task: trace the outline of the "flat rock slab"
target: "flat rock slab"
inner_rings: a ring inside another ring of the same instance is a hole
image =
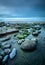
[[[4,42],[5,41],[10,40],[11,37],[9,36],[7,36],[3,38],[0,38],[0,42]]]
[[[3,49],[11,48],[11,45],[9,44],[5,45],[4,44]]]
[[[2,31],[0,34],[0,36],[3,36],[8,34],[20,32],[19,31],[18,29],[8,29],[8,30],[4,32]]]

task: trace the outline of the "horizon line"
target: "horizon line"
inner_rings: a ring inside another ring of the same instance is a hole
[[[19,18],[20,17],[13,18],[9,17],[11,18],[5,18],[7,17],[4,18],[0,17],[0,21],[45,21],[45,17],[26,17],[28,18],[24,17],[26,18],[21,17]]]

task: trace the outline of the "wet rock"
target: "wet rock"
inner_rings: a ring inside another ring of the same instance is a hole
[[[4,45],[3,48],[4,49],[11,48],[11,44],[6,44],[8,45]]]
[[[11,27],[9,26],[12,24],[8,23],[6,25],[7,27]]]
[[[33,32],[32,35],[34,36],[38,36],[38,32],[36,31],[37,32]]]
[[[14,27],[17,29],[21,29],[21,26],[18,25]]]
[[[37,30],[40,30],[41,28],[41,26],[39,25],[35,25],[33,28]]]
[[[1,56],[3,56],[4,58],[5,54],[3,50],[0,52]]]
[[[33,40],[26,39],[21,45],[21,49],[22,49],[26,51],[30,51],[29,50],[31,51],[35,49],[36,49],[37,42],[36,44],[35,40],[31,41]]]
[[[37,30],[33,29],[32,28],[32,32],[35,32]]]
[[[19,29],[19,33],[22,34],[23,34],[21,29],[20,31]]]
[[[13,59],[16,55],[16,48],[13,48],[13,49],[9,56],[10,56],[10,59]]]
[[[7,44],[9,42],[5,41],[7,42],[3,42],[2,45],[3,46]]]
[[[34,31],[36,32],[32,32],[33,37],[34,36],[38,36],[40,32],[41,33],[42,32],[38,30]]]
[[[0,48],[2,48],[2,44],[0,42]]]
[[[29,31],[28,32],[32,33],[30,32],[32,32],[32,28],[31,28],[27,30]]]
[[[0,41],[3,42],[10,40],[10,38],[12,37],[8,36],[4,38],[1,38]]]
[[[23,41],[24,43],[24,39],[22,39],[18,41],[19,46]]]
[[[6,25],[4,22],[0,22],[0,27],[2,27]]]
[[[0,65],[2,65],[2,56],[0,56]]]
[[[32,38],[31,40],[32,42],[36,42],[37,44],[38,40],[36,38]]]
[[[1,56],[5,56],[5,54],[3,50],[1,48],[0,50],[0,54]]]
[[[11,49],[4,49],[4,53],[7,54],[9,54],[11,51]]]
[[[2,63],[2,65],[3,65],[7,62],[9,55],[7,55],[3,58]]]
[[[2,56],[0,56],[0,63],[2,60]]]
[[[5,32],[8,33],[12,33],[19,32],[19,30],[17,29],[9,29]]]
[[[16,33],[20,31],[17,29],[9,29],[5,31],[2,31],[0,34],[1,38],[2,37],[6,35]]]
[[[38,33],[40,33],[42,32],[38,30]]]
[[[24,29],[23,34],[28,35],[30,34],[27,29]]]
[[[0,47],[0,55],[2,51],[2,50]]]

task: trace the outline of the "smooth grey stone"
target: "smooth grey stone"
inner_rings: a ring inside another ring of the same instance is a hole
[[[9,44],[6,45],[5,46],[4,44],[3,49],[10,48],[11,48],[11,45]]]
[[[3,42],[10,40],[11,37],[9,36],[6,37],[2,38],[1,37],[0,41]]]
[[[27,39],[21,44],[21,49],[27,51],[31,50],[29,51],[31,51],[37,48],[36,47],[37,44],[35,40],[31,40]]]
[[[11,49],[4,49],[4,53],[7,54],[9,54],[11,51]]]
[[[13,49],[9,56],[10,56],[10,59],[12,59],[16,56],[16,52],[17,52],[16,48],[13,48]]]
[[[4,50],[3,52],[2,50],[1,54],[4,58],[5,55]]]
[[[41,29],[41,26],[40,25],[36,25],[32,28],[39,30]]]
[[[31,34],[34,36],[38,36],[38,32],[36,31]]]
[[[7,44],[7,42],[3,42],[2,45],[3,46]]]
[[[5,64],[7,62],[9,55],[7,55],[3,58],[2,63],[3,64]]]
[[[37,30],[31,34],[34,36],[38,36],[40,32],[41,34],[41,31]]]
[[[2,60],[2,56],[0,56],[0,63]]]
[[[4,57],[5,55],[4,51],[1,49],[0,50],[0,55]]]

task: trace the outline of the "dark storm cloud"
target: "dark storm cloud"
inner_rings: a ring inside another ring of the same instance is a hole
[[[6,17],[6,16],[9,17],[45,17],[45,0],[0,0],[0,17],[3,17],[1,16]]]
[[[6,6],[14,7],[18,6],[22,7],[20,6],[29,6],[29,7],[31,6],[34,7],[32,6],[37,7],[35,6],[40,7],[44,7],[45,5],[45,0],[0,0],[0,4]]]

